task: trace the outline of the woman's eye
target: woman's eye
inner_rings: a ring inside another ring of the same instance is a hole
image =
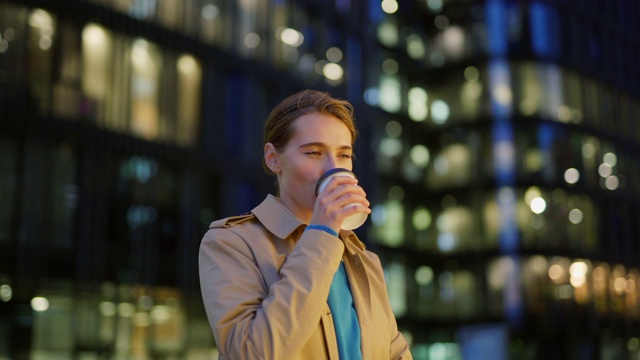
[[[351,159],[352,158],[352,154],[342,154],[341,157],[348,159]]]
[[[321,152],[317,151],[309,151],[305,153],[308,155],[321,155]]]

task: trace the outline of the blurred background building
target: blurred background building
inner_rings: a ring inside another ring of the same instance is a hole
[[[383,259],[394,312],[418,359],[640,359],[640,3],[633,0],[304,0],[0,0],[0,359],[206,359],[217,354],[200,298],[196,257],[200,240],[211,220],[248,211],[274,190],[274,179],[261,173],[261,127],[270,109],[289,94],[304,88],[318,88],[353,102],[361,132],[355,168],[374,205],[369,223],[357,233]]]

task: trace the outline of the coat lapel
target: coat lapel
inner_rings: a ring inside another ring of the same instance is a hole
[[[355,254],[348,251],[345,255],[345,267],[348,277],[349,283],[353,298],[355,307],[358,317],[361,333],[361,349],[364,360],[371,359],[371,351],[372,347],[371,340],[371,293],[369,280],[364,268],[360,254],[356,253]]]

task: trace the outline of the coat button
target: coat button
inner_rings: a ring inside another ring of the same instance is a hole
[[[363,320],[362,322],[363,326],[369,326],[369,321],[367,320]]]

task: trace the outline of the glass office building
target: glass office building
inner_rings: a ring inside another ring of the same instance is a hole
[[[639,353],[639,243],[640,109],[638,22],[639,4],[628,1],[432,1],[384,2],[373,18],[377,48],[366,80],[364,96],[367,103],[381,110],[373,143],[380,200],[372,215],[371,237],[379,244],[389,273],[392,305],[412,338],[415,358],[516,359],[590,359],[637,358]]]
[[[211,220],[248,211],[274,189],[274,180],[263,174],[260,161],[263,122],[272,106],[289,94],[302,88],[318,88],[353,102],[362,136],[354,169],[372,199],[373,212],[367,227],[357,230],[368,247],[379,254],[385,267],[391,303],[416,359],[611,359],[640,357],[640,89],[639,3],[622,0],[555,1],[373,0],[1,0],[0,15],[0,359],[135,358],[211,358],[217,351],[200,300],[196,257],[200,239]]]

